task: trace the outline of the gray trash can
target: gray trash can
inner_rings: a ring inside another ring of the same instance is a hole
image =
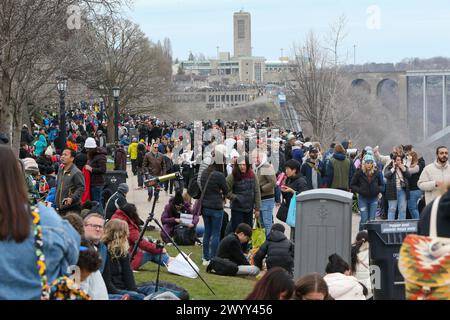
[[[353,194],[348,192],[335,189],[316,189],[304,192],[297,196],[297,209],[295,235],[294,275],[296,279],[308,273],[315,272],[324,273],[330,255],[336,253],[338,254],[349,263],[351,255],[352,209],[352,204]]]

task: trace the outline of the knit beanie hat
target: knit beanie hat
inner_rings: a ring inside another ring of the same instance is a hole
[[[121,183],[120,185],[119,183],[118,190],[119,191],[123,193],[127,193],[129,192],[129,188],[127,184],[125,183]]]

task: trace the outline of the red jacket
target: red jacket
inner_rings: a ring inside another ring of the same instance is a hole
[[[137,224],[121,210],[119,208],[114,214],[111,219],[117,219],[125,221],[128,225],[129,229],[129,239],[128,237],[130,248],[129,250],[130,256],[135,244],[135,243],[139,238],[140,233],[140,229]],[[158,249],[155,244],[152,243],[143,238],[140,243],[139,247],[133,260],[131,263],[133,270],[137,270],[141,267],[141,263],[143,258],[143,251],[148,252],[152,254],[160,254],[162,249]]]

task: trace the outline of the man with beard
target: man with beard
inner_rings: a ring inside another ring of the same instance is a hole
[[[421,190],[425,192],[425,197],[426,205],[430,203],[436,198],[441,195],[445,193],[445,187],[450,181],[450,167],[448,163],[448,148],[444,146],[437,147],[436,153],[437,157],[436,161],[432,163],[425,167],[420,177],[418,182],[418,186]]]
[[[323,187],[323,179],[321,178],[325,176],[325,166],[323,161],[319,160],[318,157],[319,152],[317,148],[311,148],[309,151],[309,157],[303,165],[302,164],[301,171],[302,175],[305,177],[309,189],[315,189]]]

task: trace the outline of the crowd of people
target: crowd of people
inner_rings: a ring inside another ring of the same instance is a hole
[[[0,204],[0,271],[7,280],[0,285],[0,299],[39,299],[44,291],[43,278],[50,284],[61,281],[69,266],[78,266],[80,270],[80,292],[94,299],[143,299],[154,293],[154,285],[137,286],[133,273],[149,261],[167,267],[173,258],[151,238],[139,239],[143,223],[135,205],[127,201],[129,186],[122,182],[112,194],[105,189],[108,155],[112,156],[115,170],[126,170],[128,158],[131,164],[132,179],[137,179],[138,189],[147,189],[147,201],[158,200],[160,190],[164,189],[171,197],[162,214],[161,240],[170,244],[178,233],[188,230],[195,240],[201,238],[203,264],[208,267],[216,257],[230,261],[237,266],[236,274],[261,277],[248,299],[294,299],[305,300],[344,299],[370,299],[372,295],[369,270],[368,239],[365,224],[376,219],[420,219],[419,230],[425,234],[429,229],[430,205],[436,197],[443,195],[439,208],[438,231],[445,237],[450,233],[448,212],[450,172],[447,147],[437,147],[435,161],[427,165],[412,145],[399,145],[387,156],[381,154],[378,146],[356,150],[350,140],[331,144],[328,149],[300,133],[281,130],[279,137],[269,133],[274,126],[270,119],[240,122],[218,121],[201,121],[202,130],[215,130],[228,138],[221,141],[213,134],[204,136],[199,144],[195,138],[195,123],[161,121],[154,117],[124,116],[119,127],[119,140],[114,144],[107,144],[107,123],[95,111],[78,109],[69,112],[67,126],[61,135],[56,117],[45,114],[40,122],[31,121],[31,129],[23,125],[19,158],[7,145],[9,140],[2,134],[0,150],[0,190],[4,200]],[[326,270],[317,270],[320,274],[309,274],[295,282],[293,277],[295,229],[291,226],[290,239],[286,235],[285,225],[274,222],[274,208],[278,219],[284,222],[292,197],[309,189],[330,188],[354,193],[356,209],[360,215],[360,231],[352,247],[352,261],[346,261],[336,254],[330,256]],[[265,240],[258,248],[251,248],[252,230],[257,221],[264,228]],[[172,180],[161,183],[151,179],[181,171],[182,183]],[[36,267],[45,262],[46,274],[38,273]],[[268,129],[267,140],[258,134],[258,129]],[[135,245],[139,246],[134,257],[130,256]],[[178,135],[180,129],[188,135]]]

